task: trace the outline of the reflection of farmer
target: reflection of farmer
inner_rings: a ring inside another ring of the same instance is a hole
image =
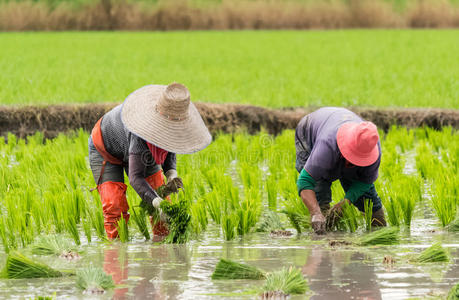
[[[333,207],[329,215],[333,217],[342,215],[342,209],[345,202],[354,204],[360,211],[364,211],[364,200],[369,198],[373,203],[373,226],[385,226],[386,224],[381,201],[375,189],[373,182],[377,179],[381,155],[381,149],[379,141],[379,137],[376,126],[370,122],[365,122],[358,116],[349,110],[342,108],[325,107],[305,116],[299,123],[296,129],[295,139],[296,149],[296,168],[300,174],[297,183],[299,193],[311,216],[312,225],[315,232],[320,234],[325,232],[325,218],[323,214],[329,210],[331,200],[331,185],[333,181],[339,179],[342,186],[346,193],[345,198]]]
[[[156,85],[145,86],[135,91],[127,97],[123,104],[114,108],[103,116],[96,124],[89,140],[89,159],[91,168],[102,202],[105,228],[108,238],[112,239],[118,236],[116,223],[122,215],[125,220],[129,219],[126,191],[127,187],[124,183],[124,169],[128,175],[130,184],[142,199],[144,206],[153,206],[157,208],[162,200],[155,190],[164,184],[163,171],[167,178],[167,184],[171,190],[175,191],[183,185],[181,179],[177,177],[176,166],[176,153],[181,154],[191,153],[204,149],[211,141],[211,136],[195,106],[190,101],[190,94],[186,87],[177,83],[168,86]],[[153,233],[157,235],[167,235],[167,226],[158,220],[153,226]]]

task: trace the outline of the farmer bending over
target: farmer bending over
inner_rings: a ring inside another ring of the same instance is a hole
[[[296,129],[295,139],[296,151],[296,168],[300,175],[297,182],[298,191],[311,216],[312,227],[316,233],[321,234],[325,233],[326,220],[324,216],[330,210],[331,194],[331,184],[338,178],[345,192],[345,198],[335,205],[328,214],[327,228],[332,227],[337,220],[336,216],[342,216],[342,210],[345,202],[354,204],[360,211],[364,212],[364,200],[368,199],[373,202],[373,226],[386,226],[381,200],[376,192],[373,182],[377,179],[381,155],[381,149],[377,128],[373,123],[364,121],[358,116],[345,108],[324,107],[303,117]]]
[[[164,184],[163,171],[167,179],[167,188],[173,192],[177,192],[183,185],[182,180],[177,176],[176,167],[176,154],[187,154],[200,151],[210,144],[211,136],[195,106],[190,101],[190,94],[186,87],[176,82],[167,86],[159,85],[148,85],[137,90],[128,96],[122,105],[117,106],[103,116],[96,124],[89,139],[89,160],[92,171],[102,203],[105,230],[109,239],[118,237],[117,222],[122,215],[126,223],[129,219],[128,206],[126,198],[126,191],[127,187],[124,183],[124,170],[128,176],[130,184],[142,199],[142,206],[158,208],[162,200],[155,190]],[[154,236],[165,237],[168,233],[167,224],[161,220],[155,221],[151,218]]]

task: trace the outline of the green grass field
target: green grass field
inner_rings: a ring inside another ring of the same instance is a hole
[[[1,33],[0,39],[0,104],[34,104],[100,102],[120,102],[135,89],[151,83],[165,84],[175,81],[183,83],[189,87],[194,101],[217,102],[235,102],[274,107],[317,105],[341,105],[459,108],[459,30],[428,31],[420,30],[345,30],[347,31],[178,32],[132,33],[128,32],[50,33]]]

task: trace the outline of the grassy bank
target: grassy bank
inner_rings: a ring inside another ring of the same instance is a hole
[[[166,84],[175,81],[188,85],[194,100],[213,102],[236,102],[275,107],[315,105],[343,105],[459,108],[459,32],[455,30],[436,31],[390,30],[366,31],[352,31],[222,32],[124,33],[0,33],[0,104],[63,103],[121,101],[133,90],[150,83]]]

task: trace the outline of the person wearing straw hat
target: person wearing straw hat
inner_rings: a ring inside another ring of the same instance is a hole
[[[89,160],[91,169],[102,203],[105,230],[109,239],[113,239],[118,236],[117,223],[122,216],[127,223],[129,217],[126,193],[127,186],[124,182],[124,170],[128,176],[131,185],[141,198],[143,207],[159,209],[159,205],[163,201],[156,191],[160,186],[164,185],[164,171],[167,181],[166,187],[173,192],[178,192],[178,188],[183,188],[182,180],[177,176],[176,165],[176,154],[189,154],[202,150],[211,143],[212,138],[197,109],[190,101],[190,93],[184,85],[177,83],[173,83],[169,85],[151,85],[145,86],[131,93],[125,100],[123,104],[117,106],[105,114],[96,124],[89,139]],[[152,220],[153,234],[160,239],[168,234],[167,225],[164,218],[160,220]]]
[[[342,215],[343,206],[346,203],[355,205],[360,211],[364,212],[364,200],[369,199],[372,203],[373,219],[372,226],[386,226],[386,223],[381,201],[376,191],[373,183],[377,179],[381,156],[381,148],[377,128],[373,123],[365,121],[354,113],[344,108],[324,107],[313,112],[302,118],[297,127],[295,135],[296,157],[296,169],[300,173],[297,183],[298,192],[304,203],[310,212],[312,227],[317,234],[324,234],[325,230],[333,228]],[[345,192],[344,199],[339,202],[330,210],[330,204],[332,200],[331,185],[338,178]]]

